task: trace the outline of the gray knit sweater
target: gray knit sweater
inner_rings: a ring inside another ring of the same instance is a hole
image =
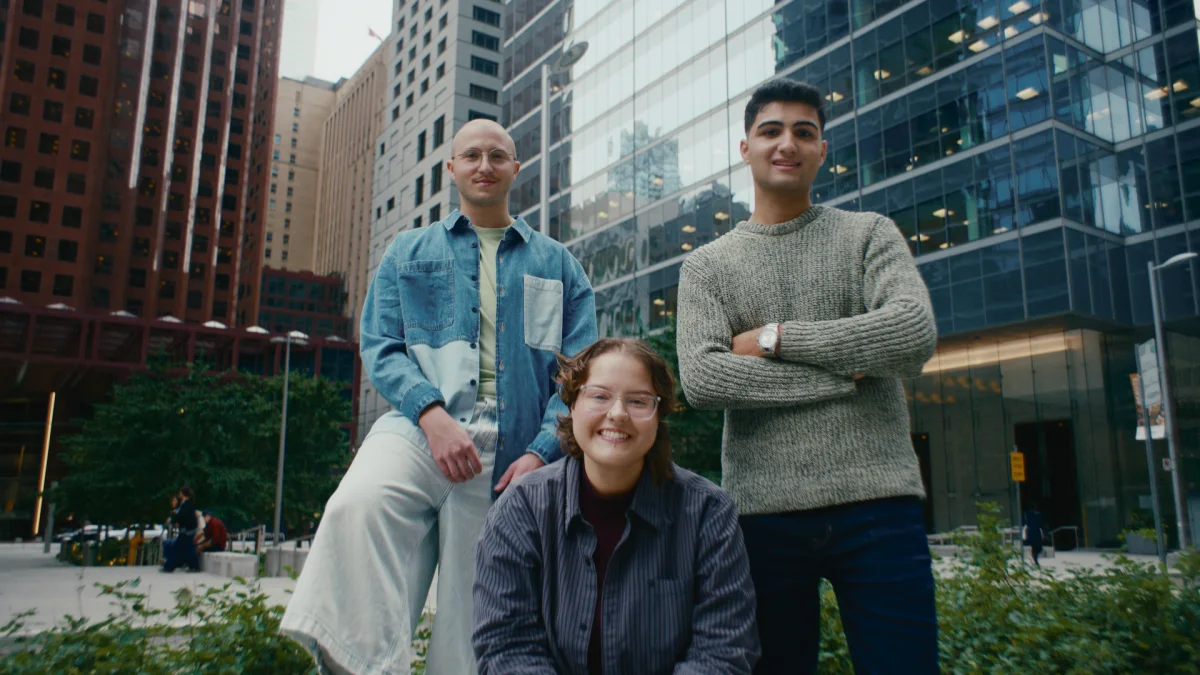
[[[893,222],[881,215],[814,206],[793,221],[773,226],[742,221],[733,232],[696,250],[682,266],[678,297],[678,350],[683,386],[689,403],[697,408],[726,409],[722,456],[724,488],[733,496],[741,514],[777,513],[904,495],[924,496],[918,463],[911,443],[908,411],[900,377],[917,377],[936,348],[936,327],[928,293],[906,244]],[[733,336],[769,323],[783,324],[779,360],[734,355],[729,348]]]

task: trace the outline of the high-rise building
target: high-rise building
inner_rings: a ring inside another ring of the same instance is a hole
[[[274,113],[274,125],[267,196],[266,227],[262,251],[264,266],[285,270],[314,271],[314,241],[316,225],[318,177],[322,153],[322,129],[333,108],[336,97],[334,84],[307,76],[302,80],[281,78]]]
[[[19,0],[6,7],[5,68],[0,78],[5,143],[0,149],[0,292],[28,304],[62,303],[72,307],[233,324],[258,293],[257,254],[249,262],[243,248],[254,245],[263,224],[266,155],[274,105],[280,9],[278,0],[59,2]]]
[[[318,46],[319,16],[319,0],[283,0],[283,21],[279,68],[280,77],[301,80],[315,75]]]
[[[774,76],[807,81],[824,92],[828,156],[813,190],[819,204],[889,215],[908,241],[933,298],[940,335],[940,349],[921,377],[906,381],[914,441],[928,487],[927,526],[941,531],[974,522],[977,502],[999,502],[1015,517],[1020,508],[1040,503],[1060,545],[1113,545],[1122,529],[1151,522],[1146,451],[1134,435],[1133,344],[1149,337],[1150,307],[1146,263],[1200,248],[1200,58],[1196,4],[1179,0],[917,0],[617,0],[516,0],[506,5],[504,116],[526,161],[514,190],[515,205],[531,221],[537,219],[540,122],[540,64],[573,43],[589,43],[582,61],[552,79],[549,233],[565,242],[586,267],[596,289],[601,333],[629,333],[661,326],[674,314],[679,265],[690,250],[728,231],[753,210],[752,180],[738,153],[745,105],[753,89]],[[1191,508],[1200,511],[1200,392],[1199,265],[1191,262],[1161,271],[1163,300]],[[1010,497],[1009,452],[1022,450],[1028,471],[1020,506]],[[1155,459],[1153,472],[1169,522],[1173,522],[1170,481]]]
[[[458,206],[458,195],[444,165],[450,158],[453,134],[467,121],[478,118],[498,119],[500,113],[502,18],[503,4],[494,0],[398,0],[393,16],[395,30],[385,41],[384,49],[389,80],[374,173],[374,209],[370,249],[370,267],[373,274],[388,244],[403,230],[418,228],[436,222]],[[363,380],[360,433],[389,409],[388,404],[375,393],[368,377]]]
[[[347,298],[346,313],[350,320],[351,334],[357,339],[359,321],[369,282],[373,187],[376,142],[380,132],[387,86],[387,72],[384,57],[384,46],[375,51],[352,77],[337,83],[332,111],[322,126],[322,143],[313,252],[313,268],[318,274],[339,276],[344,281]]]

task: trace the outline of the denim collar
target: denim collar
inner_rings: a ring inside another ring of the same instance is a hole
[[[666,528],[672,520],[667,508],[667,493],[670,478],[661,487],[656,486],[647,467],[643,471],[634,489],[634,496],[629,510],[649,525],[659,530]],[[567,526],[577,519],[583,520],[579,499],[580,482],[582,473],[582,460],[567,456],[562,461],[562,470],[565,475],[566,494],[564,496],[564,506]]]
[[[441,222],[448,231],[471,226],[469,218],[462,214],[456,209],[450,213],[448,217]],[[510,226],[509,229],[517,232],[524,242],[528,242],[532,238],[533,232],[532,228],[527,224],[523,217],[518,216]]]

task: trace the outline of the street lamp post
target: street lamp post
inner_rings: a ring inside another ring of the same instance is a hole
[[[273,542],[277,547],[281,538],[281,512],[287,425],[287,414],[290,373],[290,348],[293,341],[299,346],[306,346],[309,336],[299,331],[291,331],[286,336],[272,338],[271,343],[285,343],[285,376],[283,388],[283,395],[280,439],[277,468],[277,478],[275,500]]]
[[[564,70],[578,62],[588,50],[587,41],[581,41],[564,50],[562,54],[553,66],[547,61],[541,65],[541,102],[542,100],[540,139],[540,163],[539,178],[540,202],[538,230],[548,235],[549,214],[549,177],[550,163],[549,154],[550,132],[549,80],[552,72]]]
[[[1179,441],[1170,388],[1167,356],[1162,314],[1159,306],[1158,273],[1167,267],[1196,258],[1198,254],[1194,252],[1185,252],[1172,257],[1162,264],[1157,266],[1150,260],[1147,265],[1152,303],[1151,307],[1155,334],[1160,386],[1171,470],[1179,540],[1181,549],[1189,549],[1192,544],[1187,507],[1187,493],[1179,453]]]

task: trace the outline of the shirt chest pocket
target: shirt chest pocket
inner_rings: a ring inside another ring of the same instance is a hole
[[[399,264],[396,269],[402,316],[405,326],[427,330],[441,330],[454,325],[454,280],[453,259],[440,260],[416,260]]]
[[[562,347],[563,301],[564,294],[563,281],[524,275],[524,300],[523,307],[525,342],[531,348],[560,352]]]

